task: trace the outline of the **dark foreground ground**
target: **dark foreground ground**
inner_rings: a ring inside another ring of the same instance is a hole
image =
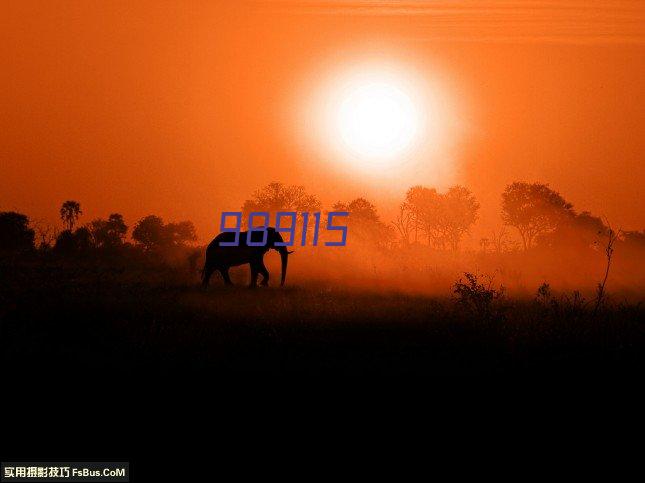
[[[3,461],[131,461],[132,481],[202,481],[205,476],[219,475],[227,461],[237,471],[251,467],[261,470],[303,463],[301,476],[331,465],[340,455],[355,462],[358,450],[367,448],[370,468],[377,459],[392,460],[390,448],[379,458],[378,451],[412,441],[427,469],[429,438],[464,464],[464,444],[471,444],[476,455],[491,445],[488,438],[499,433],[504,421],[533,440],[544,421],[551,453],[555,439],[548,428],[573,428],[578,438],[599,432],[599,417],[609,416],[612,427],[633,427],[635,419],[627,416],[625,425],[616,422],[629,404],[642,405],[597,381],[626,376],[628,387],[639,387],[645,351],[645,326],[641,307],[615,304],[596,314],[570,296],[541,302],[506,300],[473,311],[449,299],[437,299],[394,293],[360,292],[320,285],[299,285],[295,276],[291,287],[250,290],[243,287],[226,289],[217,280],[206,294],[197,287],[197,275],[139,261],[136,270],[128,261],[74,262],[33,260],[29,262],[0,262],[0,341],[2,352],[2,401]],[[592,393],[571,404],[564,395],[582,379],[591,381]],[[423,381],[428,376],[492,376],[504,376],[496,381]],[[398,432],[405,428],[420,432],[413,438]],[[396,376],[368,384],[369,376]],[[518,386],[527,388],[527,396],[518,397]],[[554,423],[549,408],[563,419]],[[570,455],[569,438],[561,454]],[[316,455],[322,461],[303,464]],[[619,407],[608,410],[607,399]],[[501,450],[493,444],[496,460]],[[554,378],[565,382],[553,387]],[[516,436],[505,437],[515,445]]]
[[[578,304],[574,299],[555,297],[548,302],[506,300],[477,313],[448,300],[393,293],[356,292],[322,285],[307,285],[251,290],[241,287],[226,289],[217,280],[205,294],[198,288],[194,274],[189,277],[171,269],[127,269],[99,263],[75,264],[56,263],[4,264],[1,271],[0,310],[2,361],[5,372],[24,375],[63,374],[67,380],[105,374],[137,378],[206,374],[210,376],[259,375],[435,375],[582,374],[627,374],[639,371],[645,358],[645,325],[641,306],[613,303],[594,315],[591,304]]]

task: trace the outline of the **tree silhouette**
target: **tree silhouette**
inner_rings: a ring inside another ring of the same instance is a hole
[[[502,226],[499,230],[493,230],[491,233],[491,242],[494,252],[498,254],[508,252],[514,249],[516,244],[510,237],[506,227]]]
[[[175,223],[164,224],[162,218],[154,215],[150,215],[138,221],[132,232],[132,238],[139,244],[143,246],[146,251],[156,248],[161,248],[175,246],[182,246],[197,239],[195,228],[192,222],[188,221],[184,221]]]
[[[427,188],[420,185],[416,185],[408,189],[402,207],[404,209],[410,214],[411,220],[411,229],[414,233],[414,243],[418,243],[419,239],[419,231],[423,231],[423,225],[422,221],[424,208],[428,207],[431,200],[436,194],[436,190]]]
[[[615,249],[614,248],[615,242],[620,238],[622,231],[621,229],[614,231],[608,221],[607,223],[608,227],[607,234],[607,241],[604,249],[606,258],[606,266],[603,280],[597,286],[597,294],[596,303],[593,311],[594,315],[598,311],[602,304],[605,296],[605,287],[607,282],[613,254]]]
[[[154,215],[149,215],[138,221],[133,230],[132,234],[132,238],[141,245],[148,251],[156,247],[162,246],[167,244],[167,240],[165,238],[167,233],[164,227],[163,219]]]
[[[274,217],[276,212],[284,211],[292,211],[297,213],[300,220],[302,212],[313,212],[320,211],[322,204],[315,195],[307,194],[304,187],[295,185],[287,186],[279,182],[273,182],[256,191],[251,198],[246,200],[243,204],[242,208],[244,225],[250,212],[264,211],[269,213]]]
[[[453,250],[457,250],[461,239],[463,236],[477,220],[477,213],[480,206],[473,194],[466,188],[458,185],[450,188],[447,193],[442,196],[443,200],[443,218],[439,230],[447,241]]]
[[[515,182],[506,187],[502,195],[502,219],[505,224],[516,228],[520,234],[525,251],[532,247],[536,238],[541,235],[555,230],[561,221],[572,214],[572,205],[565,200],[560,194],[549,188],[547,184],[535,183]]]
[[[29,250],[34,248],[34,242],[35,234],[34,230],[29,227],[29,218],[23,214],[15,212],[0,212],[0,251],[5,251],[9,252]]]
[[[561,221],[553,231],[543,234],[536,238],[536,245],[541,245],[548,246],[552,248],[559,247],[568,247],[576,249],[583,249],[591,247],[597,247],[603,237],[607,234],[609,229],[600,218],[593,215],[587,211],[577,214],[572,209]]]
[[[92,236],[89,229],[85,227],[81,227],[73,231],[69,230],[65,230],[60,233],[57,238],[54,247],[54,252],[65,255],[78,254],[82,252],[85,252],[92,248]]]
[[[120,246],[122,244],[128,229],[121,214],[114,213],[109,216],[108,220],[98,219],[92,221],[88,226],[95,246],[104,248]]]
[[[396,218],[392,223],[398,232],[404,244],[407,245],[410,243],[410,236],[413,231],[415,227],[415,223],[414,218],[412,212],[406,209],[405,203],[402,203],[399,208],[399,211]]]
[[[333,205],[333,211],[344,211],[349,212],[346,224],[348,228],[348,239],[363,242],[369,242],[381,246],[386,245],[393,236],[392,232],[392,228],[381,222],[375,206],[370,202],[364,198],[357,198],[347,203],[338,202]]]
[[[411,214],[415,230],[420,230],[427,236],[428,244],[442,249],[449,247],[456,250],[462,237],[470,228],[477,218],[477,213],[479,209],[479,204],[468,189],[459,185],[451,187],[446,193],[438,193],[436,189],[419,186],[411,187],[406,194],[404,205]]]
[[[34,228],[38,242],[38,248],[42,250],[46,250],[50,249],[55,242],[60,232],[60,230],[54,225],[50,224],[43,220],[36,220],[31,222]]]
[[[67,228],[67,230],[72,231],[75,224],[82,212],[80,208],[80,203],[72,200],[68,200],[63,203],[60,209],[60,216]]]
[[[166,232],[166,240],[171,244],[175,246],[182,246],[190,242],[196,241],[197,237],[195,227],[191,221],[184,221],[180,222],[167,224],[164,228]]]

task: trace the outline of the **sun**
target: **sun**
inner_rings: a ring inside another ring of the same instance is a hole
[[[406,150],[412,144],[419,127],[419,115],[409,95],[400,87],[388,81],[373,80],[360,82],[348,89],[338,107],[337,120],[338,133],[344,145],[355,154],[362,157],[377,159],[390,158]]]
[[[333,80],[322,85],[325,97],[322,103],[324,115],[318,119],[324,119],[325,125],[322,130],[321,141],[333,150],[338,160],[353,168],[370,171],[376,168],[396,168],[402,166],[417,152],[426,131],[428,112],[425,93],[419,81],[419,77],[403,66],[381,62],[360,62],[350,68],[340,68],[333,73]]]
[[[379,55],[321,62],[320,68],[312,71],[304,78],[293,97],[294,126],[286,134],[289,142],[306,155],[304,163],[319,166],[331,175],[350,176],[353,181],[393,189],[418,183],[420,179],[431,179],[436,186],[448,181],[454,172],[454,145],[461,133],[465,117],[453,94],[452,85],[440,66]]]

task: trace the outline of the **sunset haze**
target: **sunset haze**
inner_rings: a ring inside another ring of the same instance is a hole
[[[482,205],[475,235],[500,224],[500,194],[512,181],[543,182],[558,191],[580,211],[587,210],[627,230],[645,229],[645,203],[643,195],[645,139],[645,4],[635,1],[497,1],[479,2],[354,2],[350,1],[220,2],[96,2],[92,1],[2,2],[0,21],[0,70],[2,74],[0,137],[0,209],[27,212],[33,218],[58,223],[58,208],[68,198],[82,202],[84,222],[119,211],[130,224],[151,213],[170,221],[190,219],[195,223],[200,241],[205,242],[218,232],[219,212],[238,208],[256,189],[273,181],[306,186],[329,209],[334,202],[362,196],[374,202],[385,222],[391,221],[408,187],[416,183],[443,189],[455,183],[469,187]],[[421,113],[433,122],[425,125],[419,142],[405,149],[386,166],[347,162],[345,153],[320,141],[324,123],[313,106],[333,89],[334,82],[364,63],[397,69],[414,86],[404,92],[415,106],[428,106],[418,99],[434,97],[440,108]]]

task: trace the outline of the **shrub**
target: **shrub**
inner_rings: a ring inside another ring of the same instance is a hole
[[[453,291],[456,296],[456,303],[470,314],[483,319],[489,319],[501,316],[501,307],[498,302],[503,299],[505,290],[501,285],[497,290],[492,287],[493,280],[489,277],[487,286],[480,282],[478,276],[474,273],[464,272],[465,282],[460,278],[454,285]]]

